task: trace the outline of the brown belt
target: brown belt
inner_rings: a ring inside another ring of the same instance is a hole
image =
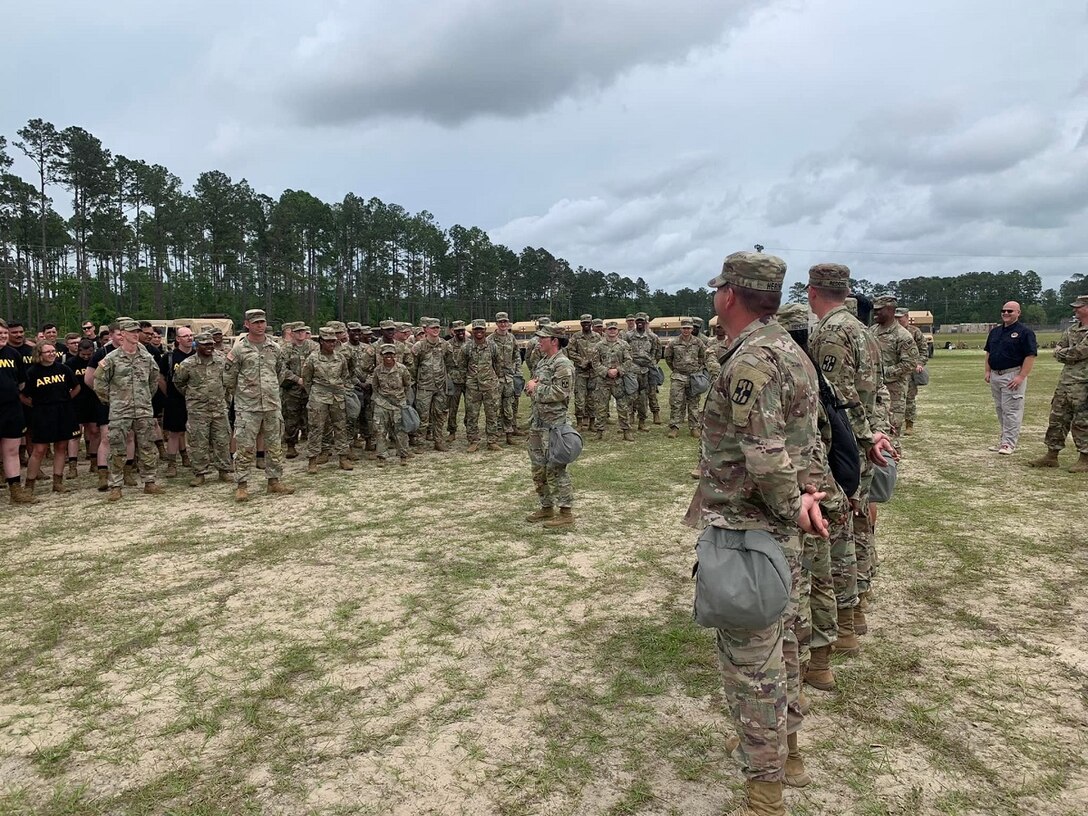
[[[1022,367],[1019,366],[1003,369],[993,369],[992,373],[999,375],[1003,375],[1009,372],[1018,370]]]

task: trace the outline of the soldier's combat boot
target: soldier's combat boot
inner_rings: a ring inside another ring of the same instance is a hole
[[[449,450],[448,445],[440,433],[436,438],[434,442],[434,448],[436,451],[445,452]]]
[[[73,458],[68,460],[67,467],[67,478],[73,479],[78,477],[77,460]]]
[[[284,483],[276,477],[271,479],[268,479],[266,489],[268,493],[273,494],[291,495],[295,493],[295,488]]]
[[[52,492],[57,493],[66,493],[67,491],[64,485],[64,476],[55,474],[52,477]]]
[[[571,508],[567,507],[562,507],[557,515],[543,522],[543,526],[549,528],[554,528],[570,526],[574,524],[575,517],[573,516]]]
[[[1080,452],[1078,460],[1075,464],[1068,468],[1068,472],[1073,473],[1081,473],[1088,472],[1088,454]]]
[[[315,460],[318,465],[325,464],[329,462],[329,455],[326,453],[321,453]]]
[[[689,436],[696,439],[700,438],[700,434],[699,430],[695,428],[691,428],[689,431]]]
[[[36,479],[27,478],[25,482],[25,491],[28,496],[33,496],[36,484]]]
[[[825,691],[833,690],[836,686],[835,678],[830,665],[830,656],[831,646],[814,647],[810,651],[810,660],[805,675],[804,682],[814,688]]]
[[[725,816],[788,816],[783,799],[783,782],[765,782],[749,780],[745,782],[746,794],[746,799],[736,808],[728,812]]]
[[[97,467],[97,488],[99,492],[105,492],[108,488],[108,467]]]
[[[1058,457],[1059,451],[1055,450],[1048,450],[1046,454],[1039,458],[1031,461],[1029,465],[1034,468],[1056,468],[1059,466]]]
[[[647,427],[645,418],[639,418],[638,423],[638,431],[643,432],[648,432],[649,428]]]
[[[296,448],[294,442],[290,442],[287,444],[285,457],[288,459],[294,459],[298,457],[298,453]]]
[[[660,416],[660,412],[655,410],[652,414],[653,420],[653,424],[657,425],[661,425],[662,423]]]
[[[690,473],[690,477],[697,480],[701,478],[701,471],[699,466],[695,466]]]
[[[623,440],[627,442],[634,442],[635,438],[634,433],[629,429],[623,431]]]
[[[517,444],[514,438],[512,433],[506,433],[505,436],[506,445],[513,446]]]
[[[352,460],[350,456],[340,456],[338,465],[340,470],[348,471],[352,471],[354,467]]]
[[[803,682],[802,687],[798,693],[798,706],[803,716],[808,716],[811,710],[811,699],[804,693]]]
[[[184,449],[179,452],[181,462],[183,466],[187,468],[191,467],[191,462],[187,450]]]
[[[133,463],[129,462],[126,462],[123,468],[123,482],[125,486],[133,487],[137,486],[137,482],[135,476]]]
[[[527,521],[532,522],[538,522],[553,518],[555,515],[554,507],[543,507],[525,516]]]
[[[164,472],[165,477],[169,478],[173,478],[178,475],[177,466],[177,454],[166,454],[166,468]]]
[[[38,500],[22,488],[18,482],[9,482],[8,486],[9,492],[9,500],[11,504],[36,504]]]
[[[904,436],[913,436],[913,421],[909,420],[906,420],[904,426],[904,430],[903,432]]]
[[[143,488],[143,493],[151,495],[158,495],[163,494],[166,492],[163,487],[155,482],[147,482]]]
[[[479,441],[473,441],[468,444],[467,451],[469,453],[476,453],[479,449]]]
[[[218,482],[229,483],[233,481],[233,477],[231,471],[219,469],[218,474]]]
[[[599,441],[603,441],[604,439],[604,431],[602,430],[596,432],[596,440]]]
[[[812,780],[805,767],[803,757],[799,750],[797,732],[787,735],[788,754],[785,766],[785,783],[791,787],[804,787],[810,784]]]
[[[528,434],[524,431],[521,430],[515,426],[515,428],[512,432],[511,435],[515,437],[527,437]]]
[[[457,435],[455,430],[449,432],[447,437],[446,442],[449,443],[456,441]]]
[[[157,440],[155,443],[158,453],[160,460],[165,460],[166,456],[167,456],[165,446],[163,440]]]
[[[666,438],[673,439],[677,438],[678,434],[678,428],[670,428]]]
[[[234,497],[236,502],[241,503],[247,502],[250,497],[248,491],[246,482],[241,482],[236,485]]]
[[[408,466],[408,457],[406,456],[400,456],[399,459],[399,464],[402,466]]]
[[[308,460],[307,473],[312,475],[318,473],[318,462],[317,457],[310,457]]]
[[[356,449],[360,449],[364,448],[365,444],[361,437],[357,437],[351,441],[351,447]]]
[[[386,466],[386,457],[379,457],[377,460],[377,467],[382,468]]]
[[[855,656],[861,653],[861,646],[854,629],[854,612],[852,608],[840,608],[838,612],[838,638],[833,645],[834,652],[847,656]]]
[[[486,448],[489,451],[500,451],[502,450],[501,446],[496,443],[492,442],[488,442]]]
[[[107,501],[113,502],[122,499],[122,489],[119,487],[114,487],[109,489],[109,492],[107,497]]]
[[[197,474],[190,480],[189,485],[191,487],[202,487],[205,483],[205,474]]]
[[[853,609],[853,621],[855,634],[861,636],[867,634],[867,619],[865,613],[860,604]]]

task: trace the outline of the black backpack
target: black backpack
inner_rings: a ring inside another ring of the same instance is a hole
[[[835,392],[826,380],[819,368],[814,366],[818,377],[820,400],[831,429],[831,444],[828,453],[828,463],[834,480],[848,496],[854,495],[860,484],[861,471],[860,464],[860,451],[847,414],[847,409],[856,407],[856,404],[840,402]]]

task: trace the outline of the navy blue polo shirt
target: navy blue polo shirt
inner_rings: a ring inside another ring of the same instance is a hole
[[[1022,366],[1026,357],[1038,355],[1036,338],[1034,332],[1022,323],[1018,321],[1010,326],[1001,325],[991,329],[984,348],[989,354],[990,369],[1003,370]]]

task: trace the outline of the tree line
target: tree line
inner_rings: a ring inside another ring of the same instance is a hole
[[[42,119],[31,119],[12,142],[0,138],[0,309],[34,327],[47,319],[67,327],[87,318],[101,323],[122,312],[139,317],[175,317],[220,312],[238,317],[246,308],[263,307],[275,320],[297,318],[319,323],[334,318],[371,323],[386,317],[416,322],[424,314],[448,320],[490,316],[499,309],[524,319],[546,313],[563,320],[585,312],[610,317],[641,310],[657,315],[710,314],[713,295],[707,290],[651,291],[645,280],[570,264],[544,248],[525,247],[519,252],[493,242],[481,228],[455,225],[445,230],[427,210],[412,214],[399,205],[348,193],[340,202],[328,203],[303,190],[285,190],[277,199],[255,192],[245,179],[236,182],[218,169],[201,173],[189,189],[164,166],[110,152],[97,137],[77,125],[60,129]],[[16,150],[35,168],[30,181],[10,172]],[[52,206],[56,195],[65,195],[72,215],[64,217]]]

